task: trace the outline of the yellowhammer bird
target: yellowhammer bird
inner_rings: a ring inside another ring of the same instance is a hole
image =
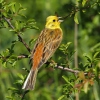
[[[29,90],[33,90],[35,86],[36,79],[37,73],[39,69],[43,64],[47,62],[47,61],[52,55],[56,50],[60,44],[62,40],[63,33],[61,28],[60,27],[60,23],[64,20],[61,20],[61,17],[54,16],[50,16],[48,17],[47,18],[45,28],[42,30],[35,44],[34,48],[32,52],[31,58],[32,62],[32,67],[26,79],[26,80],[23,85],[22,89]]]

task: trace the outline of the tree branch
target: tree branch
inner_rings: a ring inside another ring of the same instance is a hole
[[[17,34],[19,41],[23,43],[23,44],[30,53],[31,51],[29,47],[26,43],[22,38],[19,33],[18,31]],[[15,29],[13,25],[11,24],[10,20],[5,17],[3,17],[4,19],[12,29]]]
[[[18,36],[19,41],[23,43],[23,44],[30,53],[31,51],[29,47],[26,43],[22,38],[19,33]]]
[[[24,100],[25,96],[29,91],[30,90],[28,90],[24,91],[24,93],[22,95],[21,100]]]
[[[13,30],[14,28],[15,27],[11,24],[10,20],[5,17],[3,17],[4,19],[9,25]]]
[[[86,7],[78,8],[76,8],[73,10],[67,15],[61,17],[62,20],[64,20],[68,18],[70,15],[70,17],[77,12],[82,10],[86,10],[90,7],[92,6],[88,5]]]
[[[56,65],[54,68],[56,68],[66,71],[76,74],[77,74],[81,71],[77,70],[74,70],[70,68],[59,66]],[[84,72],[85,75],[88,75],[86,74],[88,73]]]
[[[24,58],[28,58],[28,55],[27,55],[21,54],[23,55],[16,56],[16,58],[20,59]],[[5,60],[9,58],[11,56],[5,56],[7,57],[1,56],[0,55],[0,59],[1,59]]]
[[[24,58],[28,58],[28,55],[20,55],[16,57],[19,59]]]

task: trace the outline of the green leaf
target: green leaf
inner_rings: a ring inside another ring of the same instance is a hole
[[[7,5],[9,7],[16,4],[16,2],[12,2]]]
[[[66,45],[66,49],[67,49],[72,42],[68,42]]]
[[[88,0],[83,0],[82,3],[83,8],[84,7],[87,1]]]
[[[9,96],[7,96],[5,97],[11,100],[13,100],[13,97]]]
[[[7,29],[8,27],[8,23],[7,22],[3,22],[4,25]]]
[[[74,16],[74,19],[75,23],[79,24],[78,17],[78,12],[76,12]]]
[[[12,54],[9,58],[15,60],[17,60],[17,56]]]
[[[23,17],[26,18],[26,16],[25,15],[21,13],[20,15],[18,12],[18,15]]]
[[[19,6],[20,6],[17,12],[19,14],[24,10],[26,10],[26,8],[23,8],[21,4],[19,2]]]
[[[85,53],[82,55],[87,58],[87,60],[91,63],[92,62],[92,58],[88,55]]]
[[[93,57],[94,58],[98,57],[97,56],[100,52],[96,52]]]
[[[18,80],[13,84],[18,84],[22,85],[23,83],[23,81],[22,80]]]
[[[68,48],[71,43],[71,42],[66,43],[68,44],[62,44],[59,49],[61,50],[68,49]]]
[[[11,29],[8,31],[15,32],[15,29]]]
[[[69,84],[73,87],[74,87],[72,83],[71,85],[71,82],[69,82],[68,78],[64,76],[61,77]]]
[[[32,21],[32,23],[36,21],[34,19],[30,19],[27,21],[27,23],[31,23]]]
[[[17,21],[16,20],[15,25],[15,26],[18,31],[19,27],[19,22]]]
[[[23,75],[18,73],[17,75],[20,79],[24,80],[24,79]]]
[[[11,7],[13,12],[15,13],[16,12],[15,9],[15,5],[14,3]]]
[[[98,43],[90,49],[93,51],[98,49],[96,48],[100,48],[100,43]]]
[[[35,40],[36,42],[36,39],[32,39],[29,41],[29,45],[31,45]]]
[[[7,67],[7,62],[5,62],[3,61],[2,63],[4,67]]]
[[[5,49],[7,50],[3,51],[4,56],[8,56],[9,54],[9,49]]]
[[[36,30],[40,29],[36,26],[31,26],[30,29],[38,29]]]
[[[15,61],[12,63],[12,67],[14,67],[15,66],[17,61]]]
[[[66,95],[63,95],[59,97],[58,100],[62,100],[65,96]]]
[[[18,89],[13,87],[9,87],[8,90],[17,91],[18,91]]]
[[[6,12],[2,12],[3,16],[7,17],[7,13]]]

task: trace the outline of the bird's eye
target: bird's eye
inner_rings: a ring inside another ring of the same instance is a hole
[[[55,20],[54,18],[53,22],[57,21]]]

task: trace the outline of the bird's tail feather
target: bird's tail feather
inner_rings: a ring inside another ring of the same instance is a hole
[[[33,90],[34,89],[36,80],[38,69],[35,70],[35,71],[32,69],[31,69],[22,87],[22,89],[29,90]]]

